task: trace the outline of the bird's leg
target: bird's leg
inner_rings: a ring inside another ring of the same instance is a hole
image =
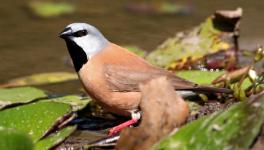
[[[108,136],[111,136],[117,133],[118,133],[123,129],[129,126],[133,125],[138,122],[141,117],[141,115],[140,111],[136,111],[135,110],[131,111],[131,119],[121,124],[114,127],[109,130]]]

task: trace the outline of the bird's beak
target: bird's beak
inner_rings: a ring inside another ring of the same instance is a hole
[[[65,39],[72,35],[72,31],[71,28],[65,28],[59,35],[59,37]]]

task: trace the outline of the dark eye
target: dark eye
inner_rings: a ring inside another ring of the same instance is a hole
[[[81,37],[87,35],[88,31],[87,33],[87,30],[79,30],[81,31],[74,32],[73,35],[75,37]]]

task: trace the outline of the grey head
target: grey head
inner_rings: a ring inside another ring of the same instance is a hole
[[[75,70],[78,72],[85,63],[95,55],[102,50],[107,46],[109,42],[96,27],[93,26],[85,23],[74,23],[67,25],[64,30],[60,33],[60,37],[65,40],[67,47],[74,64]]]

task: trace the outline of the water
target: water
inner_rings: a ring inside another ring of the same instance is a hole
[[[41,19],[34,16],[26,9],[28,1],[14,0],[1,0],[0,11],[1,9],[0,18],[1,18],[0,25],[0,82],[4,82],[10,79],[36,73],[58,71],[73,71],[73,69],[64,65],[64,60],[68,55],[64,42],[58,38],[58,33],[68,24],[74,22],[86,22],[97,26],[105,35],[111,41],[118,44],[132,44],[137,45],[147,50],[153,49],[168,37],[172,36],[175,32],[187,29],[196,25],[203,21],[209,15],[218,9],[234,9],[239,6],[244,9],[244,14],[241,26],[242,30],[241,39],[242,46],[253,47],[258,43],[263,43],[264,28],[264,1],[254,0],[247,1],[245,0],[233,0],[209,1],[205,0],[187,1],[179,1],[179,3],[191,5],[194,9],[193,13],[187,16],[163,15],[154,15],[152,16],[132,13],[125,11],[123,7],[127,0],[112,1],[106,0],[75,0],[70,2],[77,6],[77,10],[74,14],[57,18],[47,19]],[[78,81],[64,84],[63,88],[63,92],[79,89]],[[53,85],[45,88],[53,90],[60,86]]]

